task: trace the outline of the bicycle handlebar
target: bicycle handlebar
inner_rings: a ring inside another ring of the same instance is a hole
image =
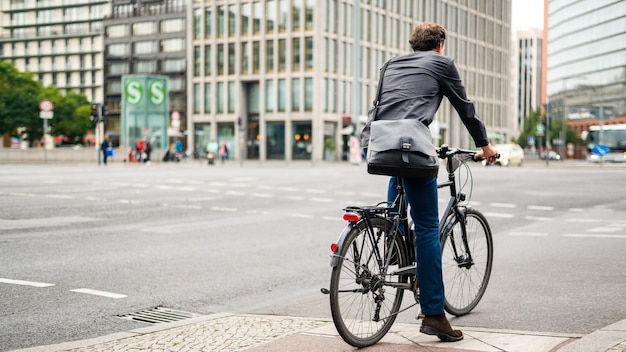
[[[444,159],[456,155],[467,155],[471,157],[471,159],[477,162],[484,160],[485,158],[474,159],[474,155],[478,152],[474,150],[460,149],[458,148],[454,149],[450,149],[447,145],[443,144],[437,151],[438,157]],[[494,157],[497,159],[501,156],[498,152]]]

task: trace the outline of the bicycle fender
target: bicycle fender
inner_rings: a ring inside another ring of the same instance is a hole
[[[352,229],[356,227],[356,223],[350,222],[345,226],[340,235],[336,243],[337,245],[337,253],[333,253],[331,255],[331,261],[330,266],[334,268],[338,265],[339,259],[338,253],[340,253],[344,245],[349,233],[353,230]]]

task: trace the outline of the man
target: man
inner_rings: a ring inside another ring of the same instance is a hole
[[[102,152],[103,158],[103,164],[106,165],[107,165],[108,154],[108,150],[110,146],[109,139],[108,135],[105,135],[100,148]]]
[[[377,119],[416,119],[427,126],[431,124],[444,96],[451,102],[478,147],[483,149],[476,154],[476,158],[486,158],[491,162],[495,161],[496,149],[489,143],[484,125],[475,112],[473,103],[466,97],[465,90],[453,60],[443,55],[445,36],[445,29],[436,23],[421,23],[414,28],[409,42],[414,52],[403,56],[391,58],[383,77]],[[460,341],[463,337],[461,330],[453,330],[444,313],[444,293],[441,258],[441,246],[439,240],[439,227],[437,177],[431,178],[403,178],[407,199],[411,207],[411,216],[415,225],[418,268],[417,273],[420,289],[420,303],[422,312],[425,316],[420,331],[425,334],[436,335],[442,341]],[[362,145],[366,148],[369,141],[369,129],[372,121],[368,121],[361,135]],[[391,178],[387,198],[392,202],[396,196],[395,177]]]

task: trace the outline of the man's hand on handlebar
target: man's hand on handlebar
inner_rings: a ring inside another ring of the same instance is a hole
[[[498,151],[489,143],[488,145],[481,147],[482,150],[478,152],[474,155],[474,159],[477,160],[486,159],[488,163],[493,163],[498,159],[499,155]]]

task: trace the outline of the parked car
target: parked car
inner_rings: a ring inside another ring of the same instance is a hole
[[[495,164],[502,166],[506,166],[513,165],[522,166],[524,159],[524,152],[522,148],[517,144],[512,143],[508,144],[497,144],[493,146],[499,151],[500,157],[496,160]],[[485,160],[482,165],[488,165]]]
[[[541,155],[541,159],[546,160],[544,159],[559,161],[561,160],[561,157],[557,152],[553,151],[549,151],[546,156],[546,152]]]

